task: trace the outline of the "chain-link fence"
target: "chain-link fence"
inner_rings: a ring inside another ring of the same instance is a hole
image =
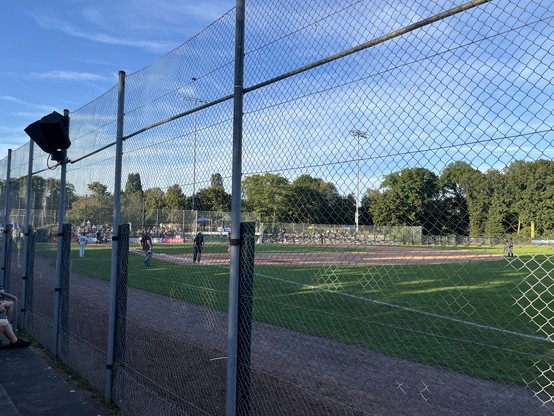
[[[21,322],[29,333],[128,414],[193,415],[219,414],[294,415],[550,415],[554,407],[553,371],[554,169],[553,155],[554,5],[550,0],[434,1],[298,1],[251,1],[246,3],[242,108],[236,103],[235,18],[243,9],[238,7],[172,52],[134,74],[120,74],[120,84],[70,115],[70,139],[64,197],[61,168],[30,143],[0,161],[0,188],[4,230],[13,229],[10,256],[4,258],[4,282],[11,278],[11,291],[24,298],[26,309]],[[60,248],[60,211],[72,226],[72,247]],[[120,193],[118,187],[118,138],[122,144]],[[65,264],[70,269],[70,280],[58,279]],[[128,227],[114,230],[114,214]],[[60,250],[70,250],[66,264],[60,258]],[[237,232],[238,209],[245,232]],[[79,252],[78,236],[88,243]],[[240,182],[240,197],[231,190]]]

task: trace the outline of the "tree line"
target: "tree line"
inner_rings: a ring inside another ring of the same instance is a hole
[[[438,174],[425,167],[406,168],[385,175],[378,189],[367,189],[361,197],[359,225],[399,225],[422,226],[424,234],[488,236],[522,233],[529,235],[532,224],[536,236],[554,236],[554,161],[541,159],[534,161],[514,161],[501,170],[492,169],[482,172],[463,161],[452,162]],[[291,181],[275,172],[246,176],[242,182],[243,199],[242,206],[244,211],[258,213],[265,224],[296,223],[321,224],[354,224],[356,200],[353,194],[341,195],[334,184],[323,179],[304,174]],[[130,173],[122,193],[122,219],[133,218],[135,222],[148,222],[154,210],[192,210],[192,197],[184,194],[180,185],[176,184],[164,190],[158,187],[143,189],[139,173]],[[93,182],[87,185],[90,195],[76,196],[74,185],[66,184],[67,221],[79,224],[84,219],[97,224],[110,223],[113,213],[113,198],[105,184]],[[195,208],[200,211],[230,212],[231,208],[231,195],[225,191],[222,176],[215,172],[208,187],[198,190],[195,196]],[[32,208],[37,209],[56,209],[59,198],[59,180],[34,176],[32,180],[33,192]],[[26,177],[11,183],[12,197],[20,200],[26,196]]]
[[[501,170],[491,169],[483,173],[466,162],[456,161],[446,166],[438,175],[429,169],[422,167],[407,168],[385,175],[379,189],[367,189],[362,196],[359,225],[397,225],[422,226],[424,234],[444,235],[495,236],[520,233],[529,235],[532,224],[536,236],[554,236],[554,162],[549,160],[515,161]],[[323,224],[353,224],[356,204],[354,195],[340,196],[334,184],[304,174],[292,182],[277,174],[266,173],[248,177],[243,180],[244,204],[245,208],[261,214],[264,222],[297,222]]]

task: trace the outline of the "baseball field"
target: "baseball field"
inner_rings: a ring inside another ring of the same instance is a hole
[[[373,246],[351,247],[260,244],[255,247],[254,289],[253,308],[254,320],[407,359],[445,368],[486,379],[527,386],[554,397],[554,389],[545,381],[543,368],[550,368],[553,330],[551,306],[554,262],[554,246],[518,246],[514,257],[504,257],[501,247],[461,247]],[[200,263],[192,263],[192,247],[188,245],[155,245],[152,266],[144,267],[142,253],[137,245],[130,247],[129,266],[129,285],[176,299],[226,312],[228,301],[229,256],[226,244],[207,242]],[[89,245],[84,258],[79,258],[77,246],[72,247],[71,272],[106,280],[110,277],[111,246],[107,245]],[[37,249],[43,254],[54,255],[55,245],[39,245]]]

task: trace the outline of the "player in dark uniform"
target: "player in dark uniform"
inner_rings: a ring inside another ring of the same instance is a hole
[[[194,249],[193,262],[200,262],[201,257],[201,253],[204,245],[204,238],[201,232],[198,232],[194,239]]]
[[[142,249],[145,253],[146,257],[145,256],[144,264],[145,266],[149,266],[151,261],[152,255],[152,240],[149,234],[144,232],[140,241]]]

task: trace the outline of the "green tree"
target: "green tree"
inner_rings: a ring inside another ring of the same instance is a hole
[[[488,203],[488,199],[490,194],[487,176],[483,173],[477,170],[475,170],[464,177],[462,185],[465,191],[468,208],[469,218],[469,235],[475,237],[484,235],[485,224],[487,220],[489,204]]]
[[[213,188],[224,188],[224,186],[223,179],[220,173],[215,173],[211,175],[211,183],[210,187]]]
[[[144,192],[145,202],[145,209],[160,209],[164,208],[165,195],[162,189],[158,187],[148,189]]]
[[[554,161],[541,159],[536,161],[514,161],[505,169],[506,183],[506,197],[509,201],[511,215],[509,220],[511,224],[510,231],[515,232],[521,229],[529,229],[532,221],[535,225],[535,231],[537,235],[552,235],[554,231]]]
[[[42,191],[42,206],[51,211],[55,211],[59,210],[60,195],[61,187],[61,179],[48,178],[44,181],[44,185]],[[66,182],[65,209],[68,210],[77,199],[75,189],[73,184]]]
[[[46,179],[40,176],[33,176],[31,184],[32,189],[31,192],[31,208],[40,210],[44,209],[43,200],[44,202],[44,194]],[[26,188],[25,191],[26,193]]]
[[[356,206],[356,201],[354,195],[350,194],[346,196],[337,195],[334,197],[334,201],[328,214],[327,222],[331,224],[351,224],[354,222]],[[360,211],[359,225],[365,224],[366,225],[371,223],[371,218],[367,209],[367,205],[364,211],[363,202]]]
[[[139,173],[129,173],[127,179],[125,188],[121,195],[121,211],[122,221],[132,224],[138,224],[142,225],[144,221],[145,208],[144,193],[142,187],[140,175]]]
[[[154,187],[144,191],[141,203],[140,202],[142,213],[142,215],[140,220],[141,228],[148,228],[148,224],[149,225],[157,223],[160,218],[160,213],[164,209],[165,194],[162,189],[158,187]]]
[[[460,161],[456,161],[446,166],[440,174],[440,188],[442,192],[441,201],[439,205],[439,210],[441,217],[440,223],[441,223],[446,234],[469,235],[469,230],[470,214],[467,199],[467,194],[466,189],[472,176],[477,172],[470,164]]]
[[[144,217],[145,203],[145,199],[142,191],[128,192],[122,193],[121,198],[121,216],[122,222],[129,223],[133,225],[138,224],[142,225]]]
[[[205,188],[198,191],[196,197],[196,201],[197,209],[203,211],[215,211],[226,212],[231,210],[231,195],[225,192],[224,187],[208,187],[210,188]]]
[[[95,181],[87,185],[87,188],[92,192],[92,196],[101,197],[110,195],[108,191],[107,190],[107,186],[99,182]]]
[[[141,178],[139,173],[129,173],[128,176],[124,192],[126,195],[130,195],[134,193],[139,192],[142,194],[143,190],[141,182]]]
[[[91,191],[91,195],[87,195],[77,198],[73,203],[71,209],[67,211],[67,217],[68,221],[74,224],[82,224],[88,221],[95,225],[106,224],[111,224],[113,221],[113,196],[107,191],[107,187],[99,182],[92,182],[86,186]]]
[[[274,223],[284,221],[287,208],[287,198],[289,191],[290,185],[287,179],[277,174],[267,173],[261,175],[257,174],[245,178],[242,182],[242,188],[245,196],[244,209],[260,214],[263,222],[270,222]]]
[[[186,198],[181,188],[177,183],[168,188],[163,201],[166,208],[172,210],[184,210],[185,206],[185,202]]]
[[[367,195],[368,209],[375,225],[383,226],[386,225],[402,225],[401,219],[395,215],[396,209],[400,210],[401,206],[400,201],[395,198],[393,193],[385,191],[381,192],[378,190],[368,190]]]
[[[307,174],[300,176],[291,184],[289,198],[289,217],[291,221],[297,222],[323,224],[336,223],[336,218],[337,214],[335,210],[337,206],[339,195],[334,185],[319,178],[315,178]]]
[[[484,235],[490,237],[500,237],[506,233],[510,226],[510,211],[509,202],[506,196],[505,176],[497,170],[491,169],[485,174],[487,191],[486,219],[484,225]]]
[[[60,179],[50,178],[45,178],[36,175],[31,178],[31,197],[30,205],[31,209],[35,211],[35,216],[39,217],[42,223],[52,224],[56,221],[58,217],[61,183]],[[10,198],[11,208],[21,210],[17,212],[21,221],[22,220],[23,211],[26,207],[27,201],[27,176],[24,176],[10,181]],[[67,181],[66,186],[65,207],[66,211],[70,209],[72,205],[77,199],[74,185]]]
[[[211,187],[199,190],[196,195],[196,205],[198,210],[205,211],[215,211],[226,212],[231,210],[231,195],[226,192],[223,185],[223,181],[220,174],[217,173],[212,176]]]
[[[437,223],[439,219],[436,215],[436,202],[440,194],[438,177],[428,169],[416,167],[417,168],[406,168],[398,172],[394,172],[385,176],[380,188],[382,192],[369,193],[369,210],[374,220],[377,225],[421,225],[426,233],[436,232],[438,228]]]

